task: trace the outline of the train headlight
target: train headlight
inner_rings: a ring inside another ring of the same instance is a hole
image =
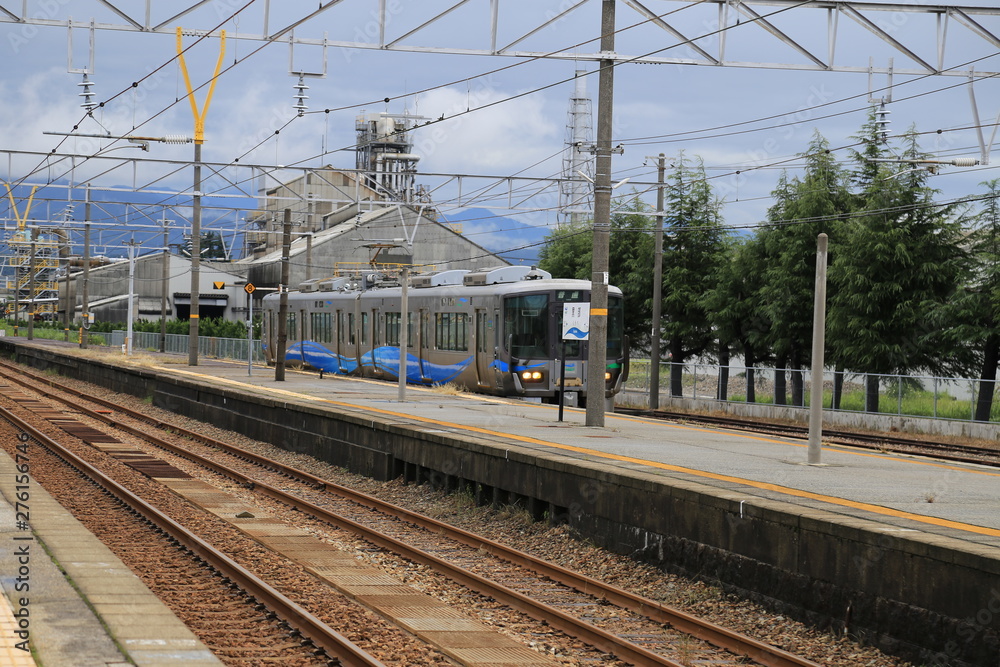
[[[534,371],[526,370],[521,372],[521,379],[525,382],[539,382],[543,381],[544,377],[542,371]]]
[[[605,381],[607,382],[611,381],[612,377],[612,373],[610,371],[606,371],[605,374]]]

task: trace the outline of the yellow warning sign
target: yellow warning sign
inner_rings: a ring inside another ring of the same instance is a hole
[[[224,289],[225,287],[225,282],[219,281],[215,281],[217,282],[213,282],[214,289]]]
[[[256,289],[254,285],[253,284],[248,282],[244,287],[245,292],[249,294],[252,294],[255,290]]]

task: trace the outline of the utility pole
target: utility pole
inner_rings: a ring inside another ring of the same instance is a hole
[[[160,220],[163,224],[163,245],[162,262],[161,285],[161,314],[160,329],[159,352],[165,352],[166,344],[166,320],[167,302],[169,283],[169,263],[170,258],[169,247],[169,232],[168,225],[169,221],[165,217]]]
[[[405,402],[408,367],[408,348],[409,344],[408,327],[408,288],[409,274],[408,267],[404,265],[401,270],[401,306],[399,339],[398,402]]]
[[[587,379],[588,398],[586,408],[586,425],[603,427],[605,423],[605,399],[607,355],[607,330],[611,189],[611,170],[614,60],[610,57],[614,53],[615,23],[615,0],[602,0],[601,53],[609,57],[600,59],[599,80],[596,161],[594,188],[595,213],[594,218],[589,347],[589,361]]]
[[[290,275],[289,259],[291,240],[291,208],[284,209],[282,240],[281,279],[280,289],[275,368],[275,381],[285,381],[285,357],[287,350],[287,328],[288,300],[287,287]]]
[[[665,159],[664,154],[660,153],[657,158],[658,162],[657,170],[658,178],[657,201],[657,221],[654,234],[654,271],[652,305],[652,326],[650,360],[650,377],[649,410],[655,410],[659,408],[659,386],[660,364],[662,297],[662,277],[664,205]]]
[[[190,250],[191,272],[190,304],[189,309],[189,329],[188,366],[198,366],[198,361],[200,326],[199,298],[200,294],[200,255],[201,215],[201,140],[196,137],[194,149],[194,187],[192,217],[192,230]]]
[[[88,331],[90,326],[89,299],[89,288],[91,225],[90,223],[91,217],[90,187],[88,183],[86,191],[85,216],[84,248],[83,261],[83,276],[81,313],[82,317],[81,329],[80,347],[84,349],[88,347]]]
[[[191,252],[191,279],[189,325],[189,366],[198,366],[199,320],[201,207],[201,147],[204,142],[204,123],[218,77],[222,66],[225,49],[225,30],[220,32],[220,48],[218,60],[204,104],[204,108],[199,111],[183,54],[182,29],[179,25],[176,29],[176,49],[194,119],[194,171]]]

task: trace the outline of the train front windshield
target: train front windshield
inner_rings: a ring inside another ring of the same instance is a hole
[[[590,293],[582,290],[558,290],[551,293],[540,293],[507,297],[504,302],[504,336],[513,357],[521,359],[534,359],[555,358],[560,356],[563,303],[589,302]],[[619,359],[623,354],[623,302],[621,296],[609,294],[609,312],[607,336],[607,359]],[[566,345],[566,358],[581,358],[583,343],[567,340]]]

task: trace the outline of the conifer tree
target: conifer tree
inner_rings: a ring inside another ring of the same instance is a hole
[[[952,297],[961,279],[965,254],[961,247],[961,228],[953,216],[953,207],[937,205],[932,201],[936,192],[927,183],[929,172],[914,162],[927,158],[919,149],[913,132],[905,138],[903,154],[894,157],[880,141],[879,129],[872,112],[860,136],[866,143],[866,151],[853,153],[858,165],[855,173],[860,189],[855,214],[840,236],[836,261],[831,263],[830,278],[837,286],[830,300],[827,342],[844,368],[866,374],[866,411],[877,411],[880,376],[921,371],[940,372],[948,366],[941,354],[941,333],[932,326],[932,314]]]

